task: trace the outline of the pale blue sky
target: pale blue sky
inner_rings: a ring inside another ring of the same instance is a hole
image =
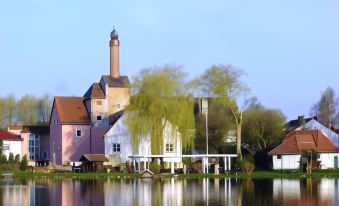
[[[101,74],[109,74],[109,34],[114,24],[120,36],[121,73],[132,77],[142,68],[169,63],[183,65],[190,78],[196,77],[213,64],[229,64],[244,69],[248,74],[244,80],[252,90],[249,96],[256,96],[265,106],[281,109],[290,119],[302,114],[308,115],[309,109],[319,98],[321,93],[328,85],[339,91],[339,1],[317,0],[243,1],[239,0],[229,1],[200,1],[196,0],[176,1],[107,1],[103,0],[95,1],[61,1],[29,0],[17,1],[13,0],[0,2],[0,97],[12,92],[18,97],[28,93],[40,95],[47,91],[53,95],[83,95],[93,81],[99,81]]]

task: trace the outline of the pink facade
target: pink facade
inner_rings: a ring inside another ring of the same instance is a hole
[[[103,136],[107,130],[103,128],[95,128],[90,125],[92,124],[62,124],[60,123],[58,111],[56,105],[54,105],[52,111],[50,127],[50,160],[58,164],[63,164],[66,162],[74,162],[78,161],[83,154],[104,154],[104,140]],[[78,137],[76,133],[79,129],[81,132],[81,136]]]

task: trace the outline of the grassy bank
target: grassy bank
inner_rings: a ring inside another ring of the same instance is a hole
[[[297,171],[256,171],[249,175],[243,172],[231,172],[229,173],[216,175],[212,174],[173,174],[156,174],[155,177],[158,178],[169,178],[173,177],[180,178],[302,178],[306,177],[321,178],[339,178],[339,170],[317,170],[309,174],[304,173]],[[42,173],[20,172],[12,172],[16,178],[51,178],[139,178],[141,174],[135,173],[115,173],[117,172],[109,173],[75,173],[71,172],[63,173]],[[0,172],[1,173],[5,172]]]

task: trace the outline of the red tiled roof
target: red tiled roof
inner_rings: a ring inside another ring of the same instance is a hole
[[[89,124],[90,122],[87,110],[82,97],[55,97],[55,104],[59,114],[59,118],[61,123],[68,123],[85,124]]]
[[[6,131],[0,129],[0,139],[3,140],[17,141],[21,141],[22,139],[21,140],[20,136],[16,135]]]
[[[87,91],[84,96],[85,99],[89,99],[93,98],[100,99],[104,99],[105,97],[105,95],[99,83],[93,83],[89,89]]]
[[[338,152],[337,148],[321,131],[317,130],[305,130],[301,131],[294,131],[290,133],[283,139],[282,143],[268,153],[269,155],[284,154],[299,154],[303,151],[308,150],[314,150],[321,153],[322,152],[330,153],[333,152]]]

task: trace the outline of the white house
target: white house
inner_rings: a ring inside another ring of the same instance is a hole
[[[176,166],[177,168],[182,161],[182,157],[177,157],[182,155],[182,143],[181,138],[179,133],[174,132],[174,135],[171,131],[171,126],[170,122],[165,125],[163,137],[163,152],[160,154],[151,154],[151,144],[150,137],[145,137],[139,138],[139,144],[135,151],[132,145],[131,136],[127,127],[125,123],[126,116],[121,112],[112,116],[112,126],[109,130],[104,136],[105,148],[105,154],[109,159],[112,165],[115,166],[119,165],[121,163],[131,162],[132,160],[129,156],[133,155],[138,156],[147,156],[152,155],[167,156],[165,157],[161,157],[165,164],[165,168],[169,168],[172,161],[177,164]],[[140,161],[148,161],[151,159],[139,158]]]
[[[23,139],[18,135],[0,129],[0,140],[2,143],[2,152],[7,158],[8,159],[10,153],[13,153],[14,156],[18,155],[22,156],[22,152],[21,147],[22,149],[22,143]]]
[[[320,166],[322,169],[333,168],[339,168],[338,160],[339,156],[339,152],[338,149],[322,131],[318,130],[304,130],[300,131],[293,131],[286,136],[282,141],[283,142],[267,154],[272,155],[273,161],[273,169],[277,170],[284,169],[300,169],[300,164],[301,156],[302,152],[311,150],[315,151],[319,154],[318,157],[314,157],[315,160],[320,161]]]

